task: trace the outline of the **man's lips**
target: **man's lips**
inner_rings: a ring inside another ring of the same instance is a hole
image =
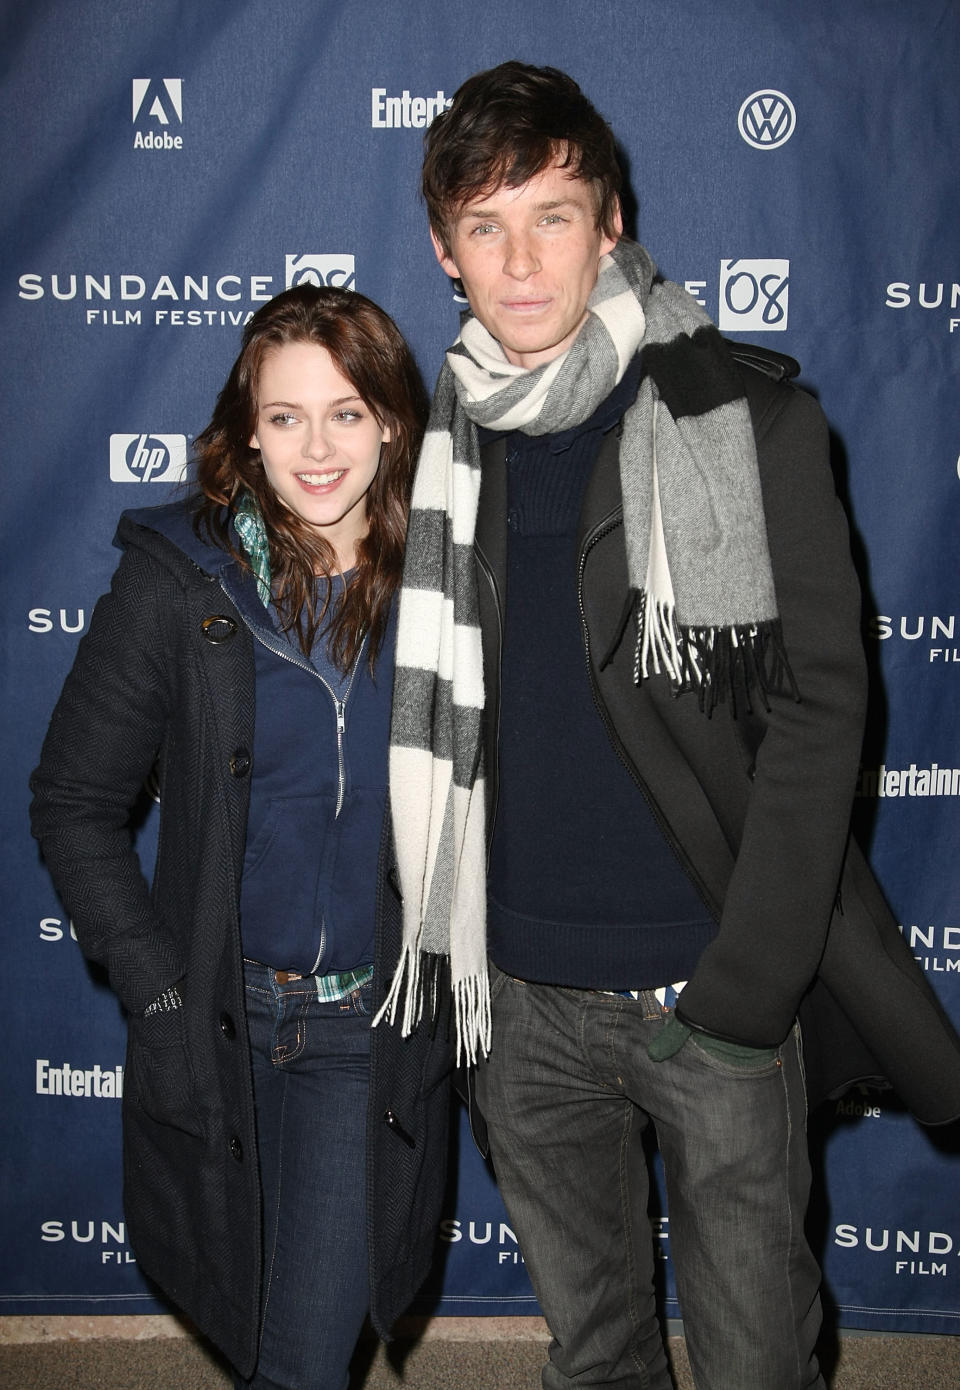
[[[553,301],[549,298],[526,298],[528,299],[507,300],[501,301],[501,306],[509,312],[522,313],[534,313],[550,306]]]

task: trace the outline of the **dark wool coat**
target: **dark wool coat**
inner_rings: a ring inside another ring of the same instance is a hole
[[[915,963],[848,828],[858,769],[866,698],[866,675],[860,635],[860,595],[849,552],[847,524],[833,486],[825,421],[815,401],[786,380],[797,364],[776,354],[734,345],[754,423],[771,560],[786,649],[801,699],[783,693],[732,718],[727,704],[704,716],[693,691],[676,697],[663,675],[634,684],[632,636],[618,637],[628,585],[619,479],[617,430],[604,436],[584,500],[580,522],[577,575],[584,649],[598,710],[614,746],[643,791],[671,846],[720,926],[681,996],[677,1015],[691,1026],[739,1043],[761,1047],[779,1045],[799,1012],[803,1026],[809,1094],[813,1102],[861,1079],[890,1082],[921,1121],[940,1124],[960,1115],[960,1040]],[[491,816],[495,815],[500,644],[506,579],[506,445],[502,439],[485,446],[476,537],[487,701],[485,749]]]
[[[142,1267],[245,1376],[252,1373],[257,1349],[262,1255],[260,1201],[238,912],[254,730],[255,680],[252,637],[217,581],[217,565],[202,569],[162,534],[124,518],[117,536],[125,549],[109,593],[99,601],[54,714],[33,784],[33,828],[86,956],[103,964],[130,1017],[124,1092],[124,1202],[131,1244]],[[393,1026],[373,1028],[367,1136],[368,1235],[372,1321],[383,1336],[407,1305],[430,1267],[443,1192],[447,1139],[450,1051],[443,1027],[402,1039]],[[381,1004],[400,948],[401,906],[392,882],[391,844],[385,830],[379,870],[374,1003]],[[159,849],[152,890],[143,878],[128,832],[129,810],[156,762],[161,790]],[[183,1010],[142,1018],[144,1007],[180,980]]]

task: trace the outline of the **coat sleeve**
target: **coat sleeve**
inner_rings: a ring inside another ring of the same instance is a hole
[[[173,938],[159,920],[132,841],[129,815],[160,748],[171,707],[176,655],[169,647],[167,618],[180,600],[179,586],[163,568],[141,552],[125,551],[108,593],[99,600],[53,714],[38,766],[32,776],[31,823],[56,887],[72,919],[81,948],[88,957],[106,967],[113,988],[129,1011],[138,1013],[183,974],[184,962]]]
[[[786,693],[772,696],[766,730],[755,757],[748,807],[716,938],[705,951],[681,998],[679,1015],[694,1027],[758,1047],[778,1044],[789,1031],[802,996],[816,974],[836,896],[855,791],[866,706],[866,667],[860,632],[860,592],[850,555],[847,522],[833,485],[826,422],[812,397],[792,387],[779,387],[757,427],[761,483],[774,581],[786,650],[801,698]]]

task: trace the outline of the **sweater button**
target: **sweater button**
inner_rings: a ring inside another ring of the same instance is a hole
[[[219,1026],[222,1034],[227,1041],[232,1041],[236,1035],[236,1030],[233,1018],[228,1012],[224,1011],[219,1015]]]
[[[243,1157],[243,1146],[238,1136],[235,1135],[230,1138],[229,1145],[229,1149],[232,1156],[238,1162],[242,1161]]]
[[[237,631],[237,624],[228,615],[210,615],[203,620],[201,626],[203,634],[206,640],[215,645],[224,643],[232,639]]]
[[[251,765],[251,759],[249,753],[246,749],[242,748],[237,750],[231,757],[229,761],[229,768],[234,777],[240,778],[246,776],[250,769]]]

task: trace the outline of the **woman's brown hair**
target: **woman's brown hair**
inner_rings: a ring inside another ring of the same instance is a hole
[[[242,349],[216,402],[211,421],[194,443],[200,496],[195,527],[249,569],[249,563],[232,530],[231,519],[244,491],[251,494],[259,507],[269,538],[272,592],[283,627],[296,632],[303,652],[309,653],[321,628],[326,631],[331,656],[344,671],[352,666],[368,634],[371,671],[381,647],[392,598],[400,583],[412,478],[427,415],[427,398],[410,350],[391,318],[370,300],[354,291],[304,284],[277,295],[255,314],[244,330]],[[357,545],[357,566],[341,602],[328,617],[330,585],[316,584],[316,575],[332,576],[339,569],[332,545],[279,499],[268,482],[259,452],[248,443],[256,431],[258,378],[266,355],[283,345],[304,342],[322,346],[374,415],[380,427],[390,427],[390,441],[383,443],[379,468],[366,496],[369,533]]]

